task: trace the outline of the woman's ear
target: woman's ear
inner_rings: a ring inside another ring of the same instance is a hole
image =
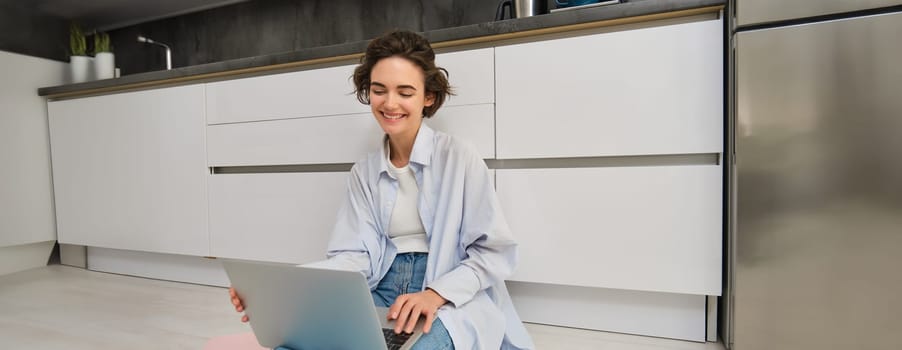
[[[425,96],[424,108],[425,107],[431,107],[435,102],[435,93],[431,92],[427,92]]]

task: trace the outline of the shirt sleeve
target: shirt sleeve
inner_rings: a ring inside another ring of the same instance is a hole
[[[517,261],[517,246],[504,217],[493,184],[493,180],[484,162],[474,150],[466,163],[462,189],[463,195],[460,246],[464,249],[466,258],[455,268],[433,281],[428,286],[458,308],[473,299],[477,293],[503,281],[512,273]]]
[[[327,259],[311,263],[300,265],[300,266],[344,270],[361,271],[369,280],[373,272],[373,268],[366,242],[367,237],[376,237],[376,225],[369,199],[371,194],[360,169],[355,165],[351,170],[348,178],[347,193],[344,201],[338,212],[336,223],[327,250]]]

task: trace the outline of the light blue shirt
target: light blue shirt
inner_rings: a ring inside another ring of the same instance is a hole
[[[409,162],[419,187],[418,209],[429,241],[429,252],[424,286],[434,290],[450,302],[439,309],[438,314],[457,349],[533,349],[534,345],[512,304],[503,280],[512,273],[517,261],[517,247],[501,210],[493,185],[493,179],[484,162],[472,145],[430,128],[423,122],[416,137]],[[397,251],[388,234],[388,227],[399,183],[389,171],[383,143],[382,149],[357,162],[350,171],[347,195],[340,210],[328,249],[328,260],[313,264],[324,267],[349,268],[361,271],[366,275],[370,288],[374,289],[390,268]]]

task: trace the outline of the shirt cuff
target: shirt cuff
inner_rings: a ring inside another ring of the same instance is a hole
[[[427,287],[433,290],[456,307],[460,307],[470,301],[481,288],[480,282],[475,274],[467,265],[462,265],[444,275],[430,283]]]

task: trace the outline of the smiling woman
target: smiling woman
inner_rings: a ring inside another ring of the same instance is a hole
[[[403,31],[394,31],[374,40],[369,45],[365,56],[361,57],[361,64],[356,68],[353,76],[358,100],[362,103],[370,105],[373,114],[380,126],[387,136],[390,149],[390,161],[394,166],[403,167],[408,164],[415,137],[423,118],[429,118],[440,108],[447,96],[452,94],[445,70],[436,66],[434,61],[435,55],[428,41],[415,33]]]
[[[533,349],[534,345],[513,307],[504,282],[516,266],[517,246],[502,214],[491,176],[482,158],[469,143],[430,128],[422,120],[434,115],[451,93],[446,70],[436,67],[434,50],[426,39],[410,31],[394,31],[372,40],[353,75],[358,101],[370,105],[372,114],[385,135],[382,147],[356,163],[351,170],[344,204],[340,210],[328,249],[328,259],[311,266],[357,270],[366,275],[375,306],[388,307],[388,318],[395,321],[395,333],[412,332],[419,320],[423,320],[423,334],[411,349]],[[244,309],[239,294],[231,290],[232,301],[239,313]]]

